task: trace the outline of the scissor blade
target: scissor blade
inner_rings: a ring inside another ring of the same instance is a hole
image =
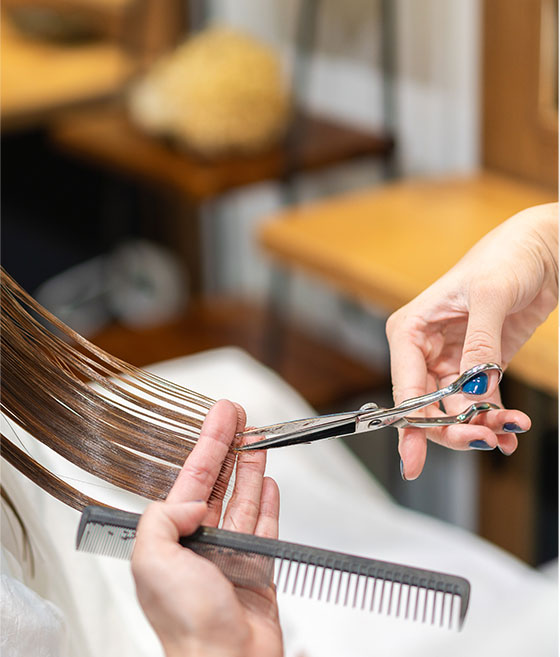
[[[330,426],[336,423],[343,423],[355,419],[360,413],[360,411],[351,411],[347,412],[336,413],[283,422],[259,427],[246,430],[237,435],[242,437],[263,436],[272,438],[274,436],[284,436],[306,431],[313,431],[324,426]]]
[[[249,444],[236,448],[236,451],[249,451],[273,448],[299,444],[305,444],[328,438],[340,437],[346,435],[353,434],[356,429],[356,421],[354,420],[344,422],[340,421],[327,426],[323,425],[318,425],[317,429],[310,429],[309,427],[280,435],[274,435],[257,442]],[[250,435],[260,435],[250,432],[246,432]],[[261,430],[261,435],[265,432]]]

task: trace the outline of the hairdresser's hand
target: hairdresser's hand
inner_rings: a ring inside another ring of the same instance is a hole
[[[475,365],[492,362],[505,366],[556,306],[558,293],[558,205],[550,204],[528,209],[512,217],[483,238],[446,274],[411,302],[393,314],[388,320],[387,331],[390,348],[394,399],[397,403],[447,385],[463,372]],[[431,430],[406,429],[399,432],[399,445],[404,479],[415,479],[421,472],[425,461],[427,438],[453,449],[492,449],[498,446],[504,454],[510,455],[517,447],[516,434],[530,429],[530,419],[524,413],[514,410],[496,410],[481,415],[472,423]],[[486,400],[500,404],[496,373],[483,377],[469,395],[459,394],[444,400],[446,414],[455,415],[477,400]],[[443,415],[437,408],[432,408],[429,415]]]
[[[244,429],[245,413],[228,401],[220,401],[209,412],[196,445],[182,469],[166,501],[150,505],[142,517],[138,529],[132,564],[139,601],[162,643],[167,657],[202,656],[274,656],[282,654],[282,641],[274,586],[257,590],[232,585],[214,564],[177,544],[179,537],[191,533],[201,524],[217,526],[221,513],[223,492],[210,495],[221,471],[232,469],[233,461],[228,450],[236,432]],[[243,453],[238,456],[235,489],[224,516],[223,528],[273,538],[278,533],[279,494],[274,480],[264,477],[265,451]]]

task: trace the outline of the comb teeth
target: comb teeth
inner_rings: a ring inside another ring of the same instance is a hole
[[[260,554],[249,553],[230,548],[205,544],[191,543],[188,548],[199,555],[213,562],[233,584],[243,587],[256,588],[266,588],[271,584],[274,578],[274,569],[275,561],[273,557]]]
[[[81,537],[78,549],[87,552],[98,554],[104,556],[111,556],[123,559],[130,559],[132,555],[135,540],[136,530],[131,528],[105,524],[88,522]]]
[[[180,539],[181,544],[216,564],[233,583],[239,586],[254,588],[265,588],[275,581],[278,593],[300,596],[394,617],[443,627],[460,629],[466,616],[470,593],[470,582],[458,576],[301,545],[201,526],[194,534]],[[87,507],[83,512],[76,543],[78,549],[99,554],[127,558],[131,558],[139,515],[102,507]]]
[[[390,573],[382,573],[378,576],[353,572],[344,569],[338,564],[328,567],[318,565],[297,563],[283,559],[278,561],[274,579],[279,593],[296,595],[324,602],[337,604],[359,610],[449,628],[460,628],[462,624],[461,611],[461,593],[458,587],[447,585],[442,581],[420,581],[416,580],[405,582],[391,580]]]

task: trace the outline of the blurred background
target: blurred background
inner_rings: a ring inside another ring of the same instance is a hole
[[[277,0],[4,0],[2,11],[2,264],[17,281],[60,318],[109,352],[139,366],[226,345],[237,345],[282,375],[320,413],[354,408],[368,400],[390,404],[390,386],[384,324],[387,316],[442,274],[483,234],[519,209],[557,199],[558,83],[558,1],[549,0]],[[530,564],[542,565],[558,556],[557,316],[556,312],[517,357],[502,384],[504,401],[531,414],[534,428],[520,439],[520,449],[508,459],[499,453],[454,453],[430,445],[426,470],[417,482],[401,481],[394,431],[346,442],[400,503],[477,532]]]

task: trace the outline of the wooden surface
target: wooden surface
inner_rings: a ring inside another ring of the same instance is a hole
[[[351,297],[377,305],[390,312],[408,302],[450,268],[480,237],[514,213],[529,206],[555,200],[555,192],[517,182],[511,179],[491,174],[482,174],[472,178],[437,181],[423,180],[400,182],[355,195],[342,197],[281,212],[264,225],[260,235],[261,243],[272,257],[288,268],[300,270],[319,278]],[[529,384],[553,393],[558,391],[558,315],[557,310],[538,331],[511,363],[510,372]]]
[[[252,156],[242,156],[212,161],[206,160],[171,145],[162,139],[148,135],[133,125],[122,108],[112,107],[102,110],[72,113],[56,124],[51,136],[58,146],[81,157],[137,178],[176,189],[193,200],[201,202],[233,188],[283,176],[287,165],[286,148],[280,147]],[[392,140],[340,125],[329,120],[316,118],[306,120],[302,130],[303,137],[298,147],[299,151],[297,171],[314,169],[368,155],[388,155],[392,148]]]
[[[0,113],[4,129],[43,119],[54,111],[80,103],[112,95],[121,88],[132,72],[131,60],[116,46],[105,42],[76,46],[60,45],[25,37],[3,14],[1,28],[1,94]]]
[[[223,346],[238,345],[260,361],[266,363],[266,346],[264,340],[267,334],[269,318],[264,309],[245,301],[230,299],[214,299],[191,303],[183,317],[165,325],[149,329],[137,330],[115,324],[106,328],[90,340],[110,353],[138,366],[145,366],[152,363]],[[301,394],[318,411],[329,408],[367,390],[371,392],[380,386],[389,387],[385,375],[342,353],[337,349],[293,326],[281,326],[285,331],[276,371]]]
[[[101,11],[118,12],[126,8],[134,0],[3,0],[3,8],[20,7],[24,7],[58,9],[62,11],[81,11]]]
[[[501,171],[543,184],[556,185],[558,178],[558,110],[554,88],[558,73],[554,65],[558,57],[558,43],[547,44],[549,39],[554,39],[554,30],[558,19],[552,14],[546,15],[547,5],[551,5],[554,0],[515,0],[515,11],[510,0],[485,0],[483,7],[483,68],[482,159],[484,167]]]

